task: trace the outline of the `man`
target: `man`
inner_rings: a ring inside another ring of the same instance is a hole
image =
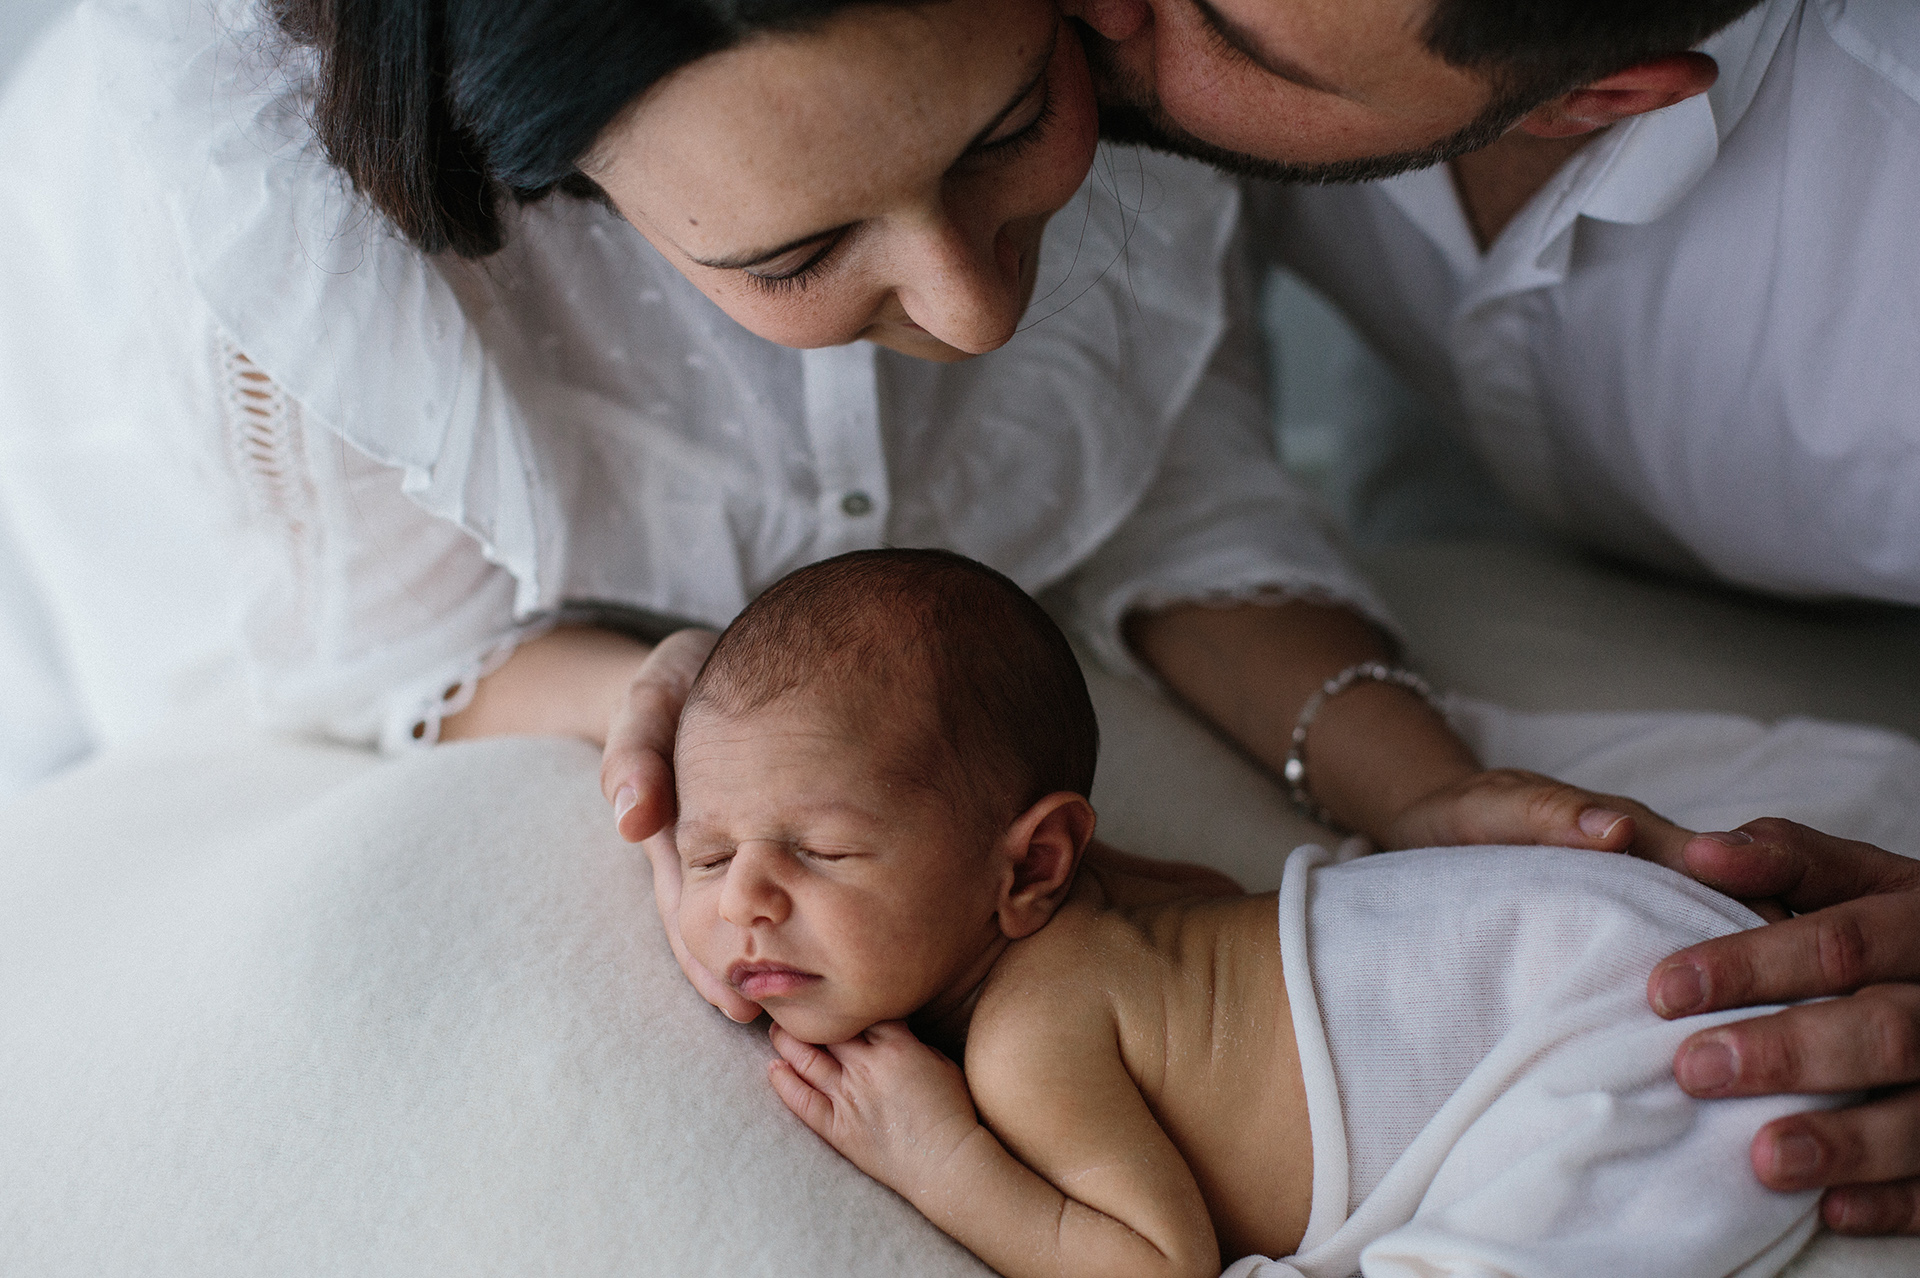
[[[1641,561],[1792,596],[1851,596],[1920,605],[1920,7],[1909,0],[1610,0],[1065,0],[1087,29],[1108,131],[1291,185],[1254,188],[1257,223],[1270,249],[1340,305],[1487,462],[1510,496],[1548,527]],[[1696,1096],[1876,1089],[1864,1105],[1770,1124],[1753,1143],[1754,1170],[1775,1188],[1826,1187],[1826,1223],[1853,1234],[1920,1231],[1920,865],[1781,821],[1689,842],[1687,868],[1739,896],[1777,894],[1803,917],[1674,955],[1654,974],[1649,997],[1664,1015],[1831,994],[1840,998],[1696,1036],[1676,1056],[1676,1075]]]

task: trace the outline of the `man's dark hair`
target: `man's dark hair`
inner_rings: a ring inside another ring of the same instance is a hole
[[[1757,6],[1759,0],[1437,0],[1424,33],[1427,47],[1448,63],[1485,74],[1495,86],[1496,98],[1520,114],[1571,90],[1651,59],[1687,51]]]
[[[942,792],[965,818],[998,827],[1050,792],[1090,793],[1098,752],[1098,725],[1078,661],[1058,626],[1020,587],[998,572],[963,556],[940,549],[854,551],[801,569],[775,583],[744,610],[721,635],[689,693],[686,714],[706,707],[730,718],[744,716],[794,692],[824,693],[856,712],[890,717],[882,727],[904,726],[925,743],[900,762],[908,781]]]
[[[576,167],[598,136],[631,103],[670,72],[763,32],[804,32],[854,4],[912,4],[919,0],[271,0],[272,16],[289,39],[318,53],[312,126],[331,163],[404,235],[424,252],[483,257],[503,246],[502,200],[530,202],[560,190],[595,198],[599,189]]]

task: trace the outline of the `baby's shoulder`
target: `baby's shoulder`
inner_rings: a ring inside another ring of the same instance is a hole
[[[1103,1020],[1111,1024],[1114,1008],[1142,980],[1147,944],[1137,925],[1124,914],[1084,899],[1070,899],[1040,931],[1010,944],[993,966],[984,984],[968,1030],[969,1050],[1005,1038],[1031,1041],[1036,1034],[1085,1033]]]

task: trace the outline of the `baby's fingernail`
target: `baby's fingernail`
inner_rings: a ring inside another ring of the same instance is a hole
[[[1611,835],[1621,822],[1628,819],[1626,814],[1602,808],[1595,807],[1586,809],[1579,817],[1578,824],[1583,833],[1594,839],[1603,839]]]
[[[1707,839],[1728,847],[1738,847],[1750,845],[1754,842],[1752,836],[1740,831],[1727,831],[1723,832],[1705,832],[1695,837]]]
[[[750,1024],[757,1019],[758,1011],[745,1017],[736,1017],[729,1009],[721,1008],[722,1012],[734,1023],[743,1025]]]
[[[1655,1010],[1663,1016],[1672,1017],[1689,1014],[1702,1005],[1706,997],[1704,975],[1700,969],[1690,964],[1680,964],[1666,969],[1660,973],[1655,983],[1654,994]]]
[[[1737,1071],[1737,1064],[1733,1050],[1723,1041],[1709,1039],[1686,1050],[1676,1067],[1676,1075],[1686,1090],[1695,1094],[1715,1092],[1724,1089],[1734,1081]]]
[[[617,792],[614,799],[614,804],[616,823],[622,820],[627,813],[637,805],[638,798],[637,791],[631,786],[623,786]]]

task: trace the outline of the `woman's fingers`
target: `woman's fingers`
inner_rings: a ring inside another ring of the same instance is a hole
[[[618,830],[629,841],[643,841],[671,823],[675,814],[671,759],[680,716],[688,693],[717,636],[710,630],[688,629],[671,634],[650,652],[624,698],[611,712],[601,775],[602,794],[614,806]]]
[[[1388,834],[1390,847],[1451,846],[1469,844],[1542,844],[1614,852],[1627,851],[1678,869],[1690,833],[1637,802],[1623,797],[1594,793],[1538,774],[1512,769],[1491,769],[1470,776],[1416,802],[1398,816]]]

